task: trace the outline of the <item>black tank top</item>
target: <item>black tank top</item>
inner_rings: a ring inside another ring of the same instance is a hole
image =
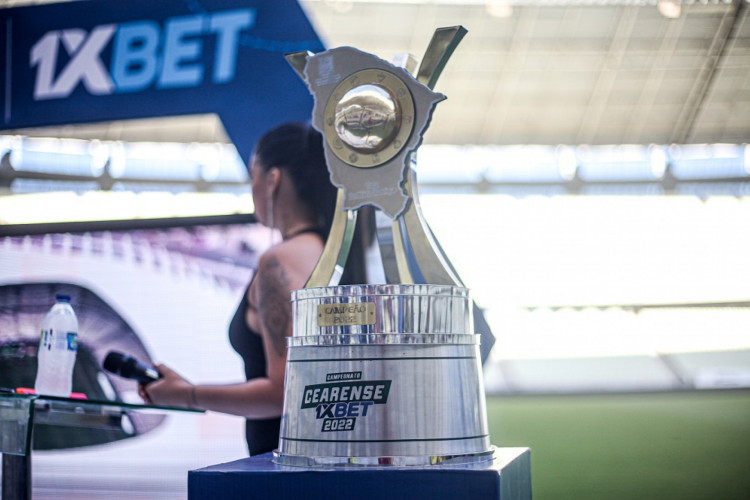
[[[266,376],[266,361],[262,336],[248,327],[245,317],[248,286],[229,326],[229,339],[232,346],[244,360],[245,375],[247,380]],[[246,419],[246,441],[250,455],[256,455],[274,451],[278,446],[281,417],[267,419]],[[310,228],[297,233],[294,235],[310,232],[317,234],[325,240],[321,230]]]
[[[246,303],[246,291],[232,320],[229,327],[229,339],[232,346],[244,360],[245,375],[247,380],[266,376],[266,362],[262,339],[261,335],[248,327],[245,319]],[[249,455],[256,455],[272,451],[277,448],[280,428],[280,417],[267,419],[246,419],[245,434]]]

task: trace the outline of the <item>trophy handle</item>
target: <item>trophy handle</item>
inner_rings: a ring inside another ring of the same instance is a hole
[[[331,286],[339,283],[350,249],[356,225],[357,212],[352,210],[343,210],[343,189],[339,188],[337,194],[337,199],[331,228],[322,253],[310,277],[305,285],[305,288]]]
[[[433,89],[447,62],[460,42],[468,31],[462,26],[453,26],[455,27],[438,28],[433,35],[423,58],[416,76],[417,81],[423,84],[429,88]]]
[[[349,253],[356,225],[357,213],[352,210],[342,210],[344,196],[343,189],[339,188],[337,192],[337,199],[331,228],[322,253],[313,271],[305,284],[305,288],[329,286],[338,284],[343,273],[345,264]],[[284,54],[286,60],[304,82],[305,78],[304,72],[308,57],[314,55],[310,50]]]
[[[301,52],[288,53],[284,55],[290,65],[295,71],[302,80],[305,81],[305,77],[304,72],[308,57],[314,55],[311,51],[299,51]]]
[[[414,283],[415,279],[423,283],[443,284],[463,286],[460,279],[442,250],[422,214],[417,191],[416,172],[410,167],[404,188],[410,201],[405,210],[390,225],[390,235],[386,223],[378,223],[378,239],[387,283]],[[429,44],[416,76],[417,81],[432,89],[458,44],[467,32],[463,26],[453,26],[436,30]]]

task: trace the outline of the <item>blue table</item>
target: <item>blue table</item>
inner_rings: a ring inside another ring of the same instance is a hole
[[[244,499],[279,500],[283,499],[304,500],[390,500],[451,499],[470,500],[474,499],[531,500],[530,448],[497,448],[493,460],[470,465],[444,465],[424,467],[325,468],[307,468],[284,466],[273,463],[271,453],[188,471],[188,500],[206,500],[219,498],[223,500]]]

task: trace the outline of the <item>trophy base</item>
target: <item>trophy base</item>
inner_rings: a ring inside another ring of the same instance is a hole
[[[285,408],[282,418],[277,460],[305,465],[428,465],[449,460],[470,460],[487,455],[491,448],[486,419],[486,407],[478,353],[478,335],[422,334],[363,334],[349,335],[309,336],[289,339]]]
[[[274,459],[277,464],[316,467],[428,466],[448,463],[457,464],[492,460],[492,449],[487,424],[486,405],[479,352],[479,336],[471,331],[470,302],[467,289],[440,285],[349,285],[336,287],[302,289],[293,294],[294,335],[286,340],[288,349],[284,403],[278,448]]]
[[[321,467],[326,468],[391,467],[411,467],[454,466],[479,464],[485,462],[490,462],[494,460],[496,448],[493,446],[484,452],[444,456],[431,455],[421,456],[365,457],[312,457],[284,454],[275,449],[273,453],[273,462],[279,465],[310,468],[316,468]]]

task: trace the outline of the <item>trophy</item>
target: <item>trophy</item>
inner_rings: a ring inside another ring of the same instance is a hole
[[[316,54],[306,52],[290,54],[286,57],[314,95],[313,126],[323,133],[325,154],[332,182],[339,188],[334,222],[322,254],[305,288],[292,292],[293,336],[289,338],[284,405],[278,449],[273,454],[277,464],[311,467],[422,466],[490,461],[494,452],[488,432],[478,335],[474,333],[473,302],[421,215],[413,161],[436,104],[446,97],[431,89],[466,30],[462,27],[437,29],[415,76],[410,73],[411,58],[403,68],[351,47],[335,48]],[[367,205],[376,207],[377,235],[387,283],[383,284],[338,285],[356,225],[357,210]]]

